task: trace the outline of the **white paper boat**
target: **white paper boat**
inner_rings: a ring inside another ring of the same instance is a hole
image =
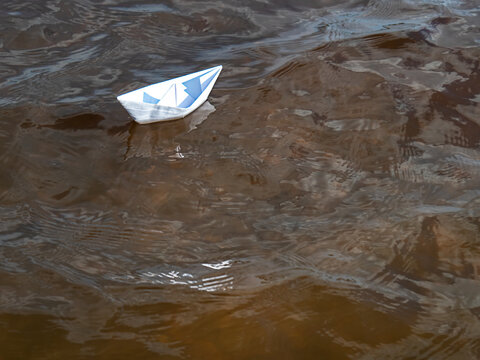
[[[195,110],[206,101],[222,69],[222,66],[217,66],[212,68],[169,80],[144,87],[122,95],[117,97],[118,101],[122,104],[135,121],[142,124],[160,121],[165,121],[183,118]]]

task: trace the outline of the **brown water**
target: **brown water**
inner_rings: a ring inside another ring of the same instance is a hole
[[[229,0],[225,2],[174,0],[159,2],[108,0],[50,1],[17,0],[0,4],[0,359],[480,359],[480,7],[477,1],[385,1]],[[122,92],[219,64],[225,67],[206,105],[184,120],[141,126],[133,122],[114,97]]]

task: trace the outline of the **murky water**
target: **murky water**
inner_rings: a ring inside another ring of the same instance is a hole
[[[480,357],[480,7],[478,1],[433,0],[417,1],[377,0],[324,1],[294,0],[162,1],[81,0],[15,1],[0,4],[0,359],[472,359]],[[219,64],[225,67],[206,105],[184,120],[142,126],[135,124],[114,97],[122,92]]]

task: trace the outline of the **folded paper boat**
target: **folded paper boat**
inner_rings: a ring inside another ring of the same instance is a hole
[[[222,69],[222,66],[217,66],[212,68],[151,85],[123,94],[117,97],[118,101],[122,104],[135,121],[142,124],[160,121],[165,121],[183,118],[195,110],[206,101]]]

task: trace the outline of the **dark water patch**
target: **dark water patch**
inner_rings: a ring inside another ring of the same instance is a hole
[[[396,34],[390,34],[378,34],[367,36],[363,39],[368,41],[370,46],[388,49],[394,49],[396,50],[406,48],[410,45],[418,43],[412,39],[407,37],[403,38],[396,37]]]
[[[99,124],[105,119],[103,115],[97,114],[82,114],[74,116],[68,118],[64,118],[57,120],[55,124],[50,126],[46,125],[45,127],[58,130],[69,130],[73,131],[99,128]]]

